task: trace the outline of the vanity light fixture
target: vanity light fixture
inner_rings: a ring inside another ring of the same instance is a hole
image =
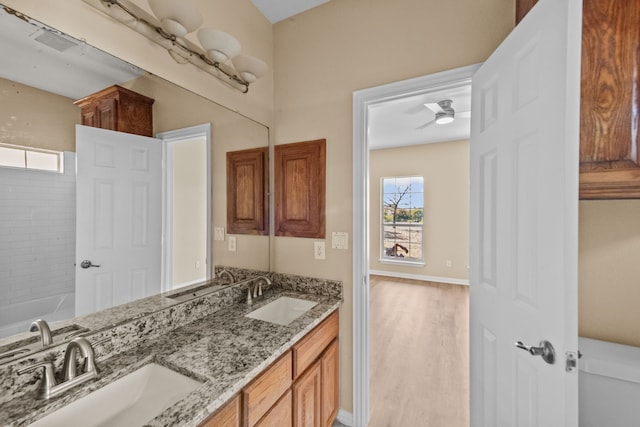
[[[127,0],[82,0],[166,49],[174,60],[179,63],[190,63],[243,93],[248,93],[249,85],[268,72],[268,64],[257,58],[240,54],[241,48],[239,41],[226,32],[211,28],[199,28],[203,21],[202,15],[189,0],[148,0],[150,8],[155,16],[150,15]],[[183,38],[187,34],[196,31],[201,47]]]

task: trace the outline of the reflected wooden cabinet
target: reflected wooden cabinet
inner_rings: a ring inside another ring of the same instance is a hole
[[[640,80],[640,0],[583,0],[580,136],[580,199],[611,199],[640,198],[640,123],[638,113],[640,109],[640,97],[637,92]],[[516,0],[517,23],[533,6],[537,0]]]
[[[153,137],[153,117],[152,108],[154,100],[118,85],[115,85],[74,102],[81,110],[81,124],[83,125],[145,136]]]
[[[257,148],[237,151],[227,153],[227,233],[232,234],[269,235],[268,188],[268,147]]]

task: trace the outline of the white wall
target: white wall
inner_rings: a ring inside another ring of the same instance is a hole
[[[0,167],[0,307],[52,295],[62,294],[75,291],[75,270],[74,266],[75,250],[75,153],[65,153],[65,174]]]

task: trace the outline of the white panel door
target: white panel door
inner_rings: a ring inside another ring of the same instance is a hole
[[[76,131],[77,171],[76,304],[76,315],[82,315],[161,292],[162,174],[162,143],[157,139],[78,125]],[[82,266],[82,261],[91,261],[92,267]]]
[[[471,152],[471,278],[470,296],[471,425],[487,427],[561,427],[577,427],[577,372],[568,373],[565,368],[565,352],[577,352],[577,247],[581,0],[541,0],[476,73],[473,78]],[[543,340],[549,341],[555,349],[555,362],[551,364],[515,346],[517,340],[534,347]]]

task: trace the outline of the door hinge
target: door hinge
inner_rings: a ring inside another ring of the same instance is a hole
[[[575,352],[569,351],[565,353],[566,357],[566,364],[565,366],[566,372],[570,373],[574,373],[576,371],[577,365],[577,361],[579,357],[579,352]]]

